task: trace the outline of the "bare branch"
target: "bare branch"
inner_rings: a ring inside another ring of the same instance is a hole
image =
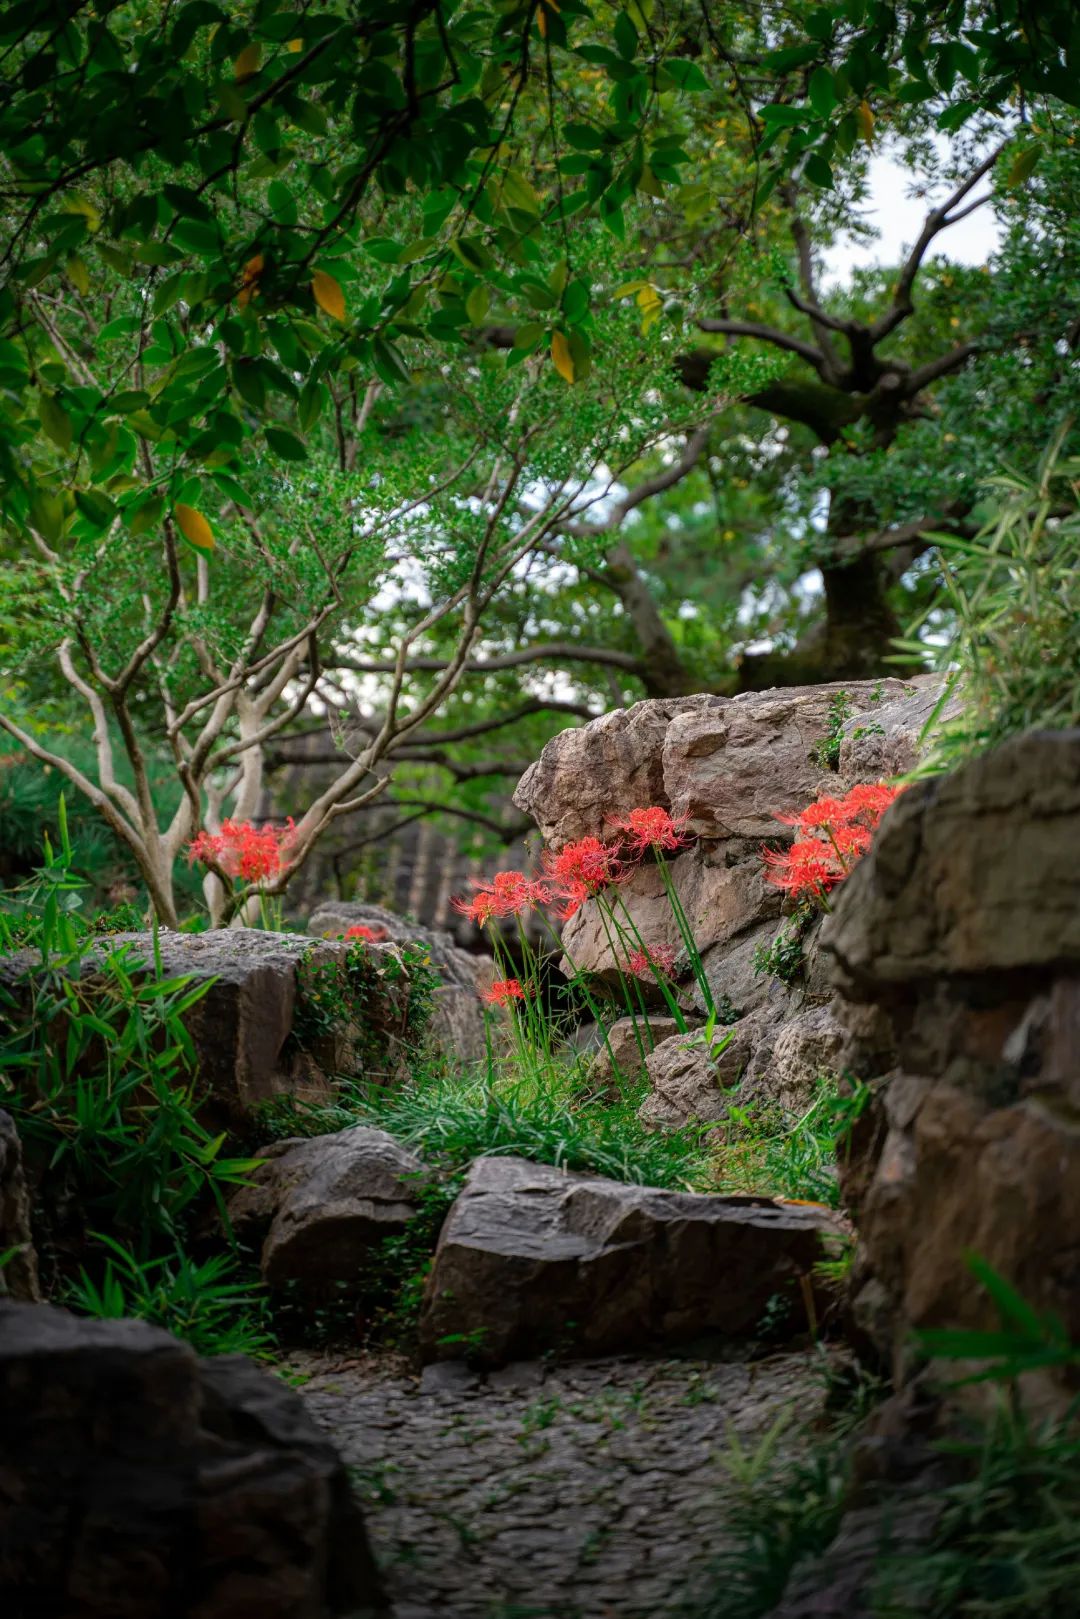
[[[624,668],[637,674],[640,660],[632,654],[608,648],[597,647],[571,642],[547,642],[534,645],[484,659],[468,659],[463,667],[467,673],[488,673],[542,661],[569,661],[601,664]],[[335,666],[363,673],[393,673],[397,666],[394,662],[356,659],[339,655],[334,658]],[[444,671],[450,667],[450,661],[428,656],[414,656],[405,661],[404,672]]]
[[[827,356],[812,344],[780,329],[763,324],[702,316],[695,324],[704,332],[759,340],[786,351],[793,352],[808,362],[824,380],[829,380],[832,374]]]
[[[985,158],[950,196],[946,201],[927,215],[921,232],[902,269],[896,285],[890,309],[870,327],[872,342],[876,345],[914,312],[912,295],[914,284],[926,252],[937,235],[989,199],[983,198],[959,211],[959,205],[984,176],[992,170],[1008,143],[1004,142]]]
[[[933,382],[960,369],[975,355],[981,351],[983,344],[970,341],[959,345],[944,355],[911,372],[905,381],[905,392],[912,397]]]

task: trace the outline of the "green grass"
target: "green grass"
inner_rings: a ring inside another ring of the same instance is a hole
[[[706,1132],[697,1127],[651,1133],[635,1116],[644,1091],[636,1088],[615,1105],[580,1101],[574,1067],[553,1062],[541,1072],[524,1078],[511,1074],[490,1084],[483,1074],[419,1075],[411,1085],[376,1095],[354,1091],[329,1108],[276,1107],[264,1118],[273,1134],[322,1133],[362,1123],[386,1130],[447,1175],[459,1172],[481,1155],[520,1156],[565,1169],[591,1171],[623,1182],[702,1191],[710,1186]]]

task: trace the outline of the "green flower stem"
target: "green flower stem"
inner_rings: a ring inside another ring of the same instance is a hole
[[[694,935],[684,908],[677,894],[674,882],[662,851],[656,846],[655,853],[663,884],[697,984],[701,992],[707,1016],[715,1012],[714,1001]]]

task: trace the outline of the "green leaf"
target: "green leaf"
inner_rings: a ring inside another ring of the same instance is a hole
[[[301,440],[291,433],[281,428],[267,426],[264,431],[266,442],[273,452],[283,460],[298,462],[307,460],[307,451]]]
[[[1033,173],[1043,153],[1043,145],[1039,142],[1032,142],[1015,157],[1008,171],[1005,183],[1008,188],[1013,189],[1023,184]]]
[[[472,288],[465,301],[466,312],[471,323],[475,326],[479,326],[483,321],[488,311],[490,304],[490,290],[485,284],[480,283]]]
[[[39,417],[42,427],[48,438],[62,450],[70,449],[73,438],[73,427],[69,416],[54,394],[42,391],[39,400]]]
[[[613,32],[616,49],[624,60],[631,61],[635,58],[638,47],[638,33],[633,21],[624,10],[616,19]]]
[[[411,382],[412,376],[407,363],[397,348],[391,342],[378,335],[372,342],[372,358],[375,369],[380,378],[391,387]]]
[[[678,88],[686,92],[699,92],[709,89],[707,77],[695,62],[679,58],[669,58],[664,61],[663,66]]]
[[[822,118],[828,118],[838,103],[832,72],[826,66],[819,66],[811,75],[808,86],[808,99],[813,110]]]

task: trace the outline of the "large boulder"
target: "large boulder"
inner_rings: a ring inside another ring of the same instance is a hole
[[[377,905],[358,902],[331,901],[320,905],[309,919],[308,932],[320,938],[340,938],[350,927],[365,926],[396,944],[419,946],[426,950],[441,982],[435,991],[432,1027],[437,1041],[446,1053],[467,1063],[481,1062],[485,1055],[485,1025],[480,993],[491,975],[492,964],[489,956],[473,954],[456,946],[450,934],[409,921]]]
[[[398,1082],[407,1072],[412,1038],[409,1031],[411,979],[408,967],[402,972],[393,940],[369,945],[370,974],[359,1019],[350,1014],[346,977],[350,946],[342,941],[243,927],[191,934],[159,930],[156,941],[165,975],[205,985],[205,992],[183,1016],[197,1055],[200,1095],[206,1112],[228,1124],[238,1124],[257,1107],[283,1095],[321,1102],[332,1098],[338,1077],[365,1072],[384,1084]],[[126,950],[130,966],[148,968],[154,958],[155,940],[149,933],[118,933],[91,944],[77,965],[83,980],[99,972],[106,954]],[[40,956],[27,950],[0,959],[0,982],[24,994],[28,980],[41,971]]]
[[[0,1296],[30,1302],[40,1299],[36,1253],[32,1236],[30,1198],[23,1171],[21,1145],[12,1116],[0,1110],[0,1257],[7,1256],[0,1268]]]
[[[945,777],[914,785],[886,815],[872,849],[844,885],[821,933],[844,995],[838,1015],[860,1021],[868,1007],[889,1018],[894,1063],[844,1169],[862,1240],[854,1282],[854,1308],[900,1378],[910,1367],[912,1329],[940,1326],[987,1329],[997,1325],[995,1308],[964,1259],[976,1252],[1039,1309],[1056,1311],[1074,1338],[1080,1337],[1080,865],[1080,731],[1029,734]]]
[[[667,859],[667,869],[690,925],[715,1006],[737,1027],[720,1089],[733,1069],[744,1094],[775,1096],[795,1108],[807,1101],[817,1073],[835,1066],[842,1045],[824,1013],[834,992],[822,973],[813,930],[804,930],[805,967],[784,981],[770,977],[761,962],[782,926],[783,895],[764,879],[761,841],[792,836],[775,817],[861,781],[876,781],[891,767],[910,769],[942,689],[940,679],[905,682],[889,679],[745,693],[735,698],[708,696],[645,701],[554,737],[519,784],[514,801],[533,817],[552,849],[587,835],[610,836],[613,820],[637,807],[659,804],[683,822],[694,843]],[[566,970],[583,970],[609,981],[638,942],[676,953],[679,997],[686,1009],[705,1015],[705,997],[691,974],[661,872],[648,856],[619,885],[614,928],[591,898],[581,905],[562,930]],[[692,1107],[702,1117],[722,1117],[727,1103],[702,1062],[673,1064],[671,1053],[650,1068],[659,1083],[643,1114],[654,1123],[683,1121]],[[779,1037],[785,1020],[799,1024],[785,1040]]]
[[[704,1335],[752,1335],[771,1299],[787,1299],[794,1331],[807,1323],[800,1281],[806,1286],[834,1222],[824,1209],[778,1205],[766,1199],[701,1195],[635,1186],[508,1157],[477,1159],[443,1226],[428,1280],[420,1331],[425,1359],[455,1359],[467,1352],[488,1365],[551,1350],[591,1354],[678,1343]]]
[[[321,1282],[354,1280],[372,1244],[403,1229],[416,1212],[418,1195],[428,1176],[421,1161],[386,1132],[358,1125],[335,1133],[273,1143],[257,1153],[260,1163],[249,1184],[231,1197],[228,1213],[237,1237],[253,1246],[261,1244],[261,1270],[268,1284],[278,1285],[291,1280]]]
[[[0,1587],[17,1605],[8,1611],[24,1619],[324,1619],[329,1614],[369,1619],[388,1613],[363,1521],[341,1462],[291,1389],[241,1356],[202,1361],[180,1340],[140,1321],[86,1321],[47,1305],[0,1304]]]

